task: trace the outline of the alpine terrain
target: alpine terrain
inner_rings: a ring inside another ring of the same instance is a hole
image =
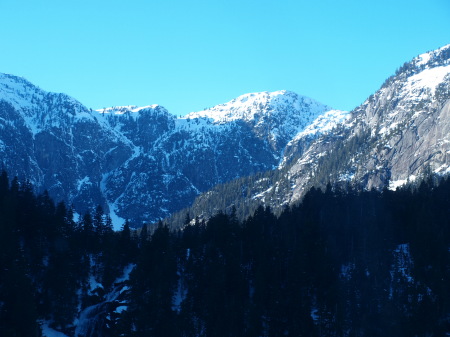
[[[159,105],[140,107],[129,106],[91,110],[67,95],[45,92],[22,78],[10,75],[0,74],[0,156],[3,166],[10,175],[29,180],[40,193],[46,189],[51,197],[73,205],[78,214],[83,214],[94,205],[100,205],[110,214],[117,229],[128,219],[135,226],[161,219],[191,204],[197,195],[220,183],[224,183],[236,178],[272,169],[278,165],[286,145],[295,135],[313,122],[316,117],[332,109],[313,100],[288,91],[268,92],[243,95],[228,103],[182,117],[176,117]]]
[[[0,336],[29,337],[201,337],[258,336],[369,337],[450,336],[450,45],[421,55],[406,63],[360,106],[349,112],[339,111],[289,91],[245,94],[227,103],[177,118],[159,105],[143,107],[126,106],[92,110],[66,95],[45,92],[22,78],[0,74],[0,157],[3,165],[0,175]],[[150,228],[146,222],[167,218]]]
[[[327,183],[345,188],[351,186],[360,190],[382,189],[387,188],[393,189],[431,173],[441,175],[450,174],[450,44],[437,50],[422,54],[400,67],[393,76],[387,79],[380,89],[362,104],[349,113],[329,111],[320,116],[312,123],[293,137],[287,144],[279,165],[275,170],[254,176],[240,179],[224,185],[220,185],[198,197],[189,211],[192,216],[210,216],[218,211],[236,207],[239,215],[244,218],[250,214],[262,203],[277,211],[288,205],[299,201],[312,186],[324,187]]]

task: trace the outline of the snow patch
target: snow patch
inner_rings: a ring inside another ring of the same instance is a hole
[[[337,126],[343,123],[349,119],[350,115],[349,111],[334,110],[330,110],[321,115],[314,120],[311,124],[298,134],[294,137],[293,142],[304,137],[318,135],[326,133],[330,131]]]
[[[97,282],[94,276],[92,275],[90,275],[89,282],[89,293],[92,294],[97,289],[103,289],[103,285],[101,283]]]
[[[129,280],[130,274],[134,268],[135,266],[135,264],[129,264],[124,268],[123,275],[117,278],[114,283],[120,283]]]
[[[429,62],[430,58],[431,58],[431,54],[429,53],[426,53],[419,55],[417,58],[418,61],[415,64],[419,66],[424,65]]]
[[[383,135],[387,132],[387,128],[383,126],[379,131],[378,133],[381,135]]]
[[[398,188],[410,182],[412,182],[416,180],[417,178],[418,177],[414,175],[410,175],[407,179],[391,180],[389,183],[389,185],[388,189],[391,190],[395,191]]]
[[[398,127],[399,123],[397,122],[391,122],[388,127],[384,126],[378,131],[378,134],[381,135],[386,135],[384,134],[388,133]]]
[[[271,187],[270,187],[266,190],[258,194],[253,196],[252,199],[257,199],[264,198],[265,195],[269,193],[273,190],[273,186]]]
[[[339,176],[338,181],[352,181],[355,175],[355,173],[344,173]]]
[[[116,313],[121,314],[122,312],[127,310],[128,308],[128,306],[119,306],[115,309],[114,313],[115,311]]]
[[[408,78],[407,82],[404,89],[416,96],[421,96],[424,88],[428,88],[431,90],[431,94],[434,95],[437,86],[444,81],[444,77],[450,73],[450,65],[445,65],[447,66],[443,66],[426,69],[419,73]]]
[[[450,44],[448,44],[436,50],[430,51],[422,54],[418,56],[414,59],[416,67],[417,66],[424,66],[429,63],[429,61],[437,56],[443,51],[450,48]]]
[[[68,337],[67,335],[63,333],[53,329],[49,327],[49,322],[45,321],[41,324],[42,332],[43,337]]]
[[[442,165],[436,169],[435,168],[434,173],[441,174],[445,174],[450,173],[450,165],[446,164],[444,164]]]
[[[81,219],[81,215],[79,213],[75,212],[73,214],[73,218],[72,220],[76,223],[78,223]]]
[[[117,208],[117,203],[108,203],[109,209],[110,210],[109,214],[112,221],[113,229],[116,231],[120,231],[125,223],[126,221],[125,219],[119,216],[116,212],[118,207]]]
[[[77,190],[78,192],[82,189],[83,185],[92,185],[91,181],[90,183],[90,178],[87,176],[82,179],[77,181]]]
[[[311,317],[316,324],[319,320],[320,319],[319,312],[318,308],[314,307],[312,307],[310,315],[311,315]]]

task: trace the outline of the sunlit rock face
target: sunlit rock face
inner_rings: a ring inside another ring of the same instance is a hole
[[[324,187],[329,183],[344,189],[350,186],[359,190],[381,189],[386,188],[394,189],[409,182],[412,182],[430,174],[447,175],[450,171],[450,44],[440,49],[422,54],[400,67],[394,76],[389,77],[379,90],[372,95],[361,105],[350,112],[331,110],[319,115],[316,119],[292,138],[285,147],[277,169],[259,179],[250,179],[242,182],[240,187],[246,196],[241,198],[242,191],[237,191],[229,197],[230,202],[222,207],[239,204],[248,209],[254,209],[259,204],[269,205],[274,209],[281,209],[285,206],[299,201],[312,186]],[[214,213],[214,203],[208,199],[216,200],[218,194],[230,188],[217,188],[199,198],[193,206],[194,213]]]

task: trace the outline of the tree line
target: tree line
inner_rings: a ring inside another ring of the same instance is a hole
[[[267,207],[258,207],[253,215],[240,221],[235,212],[219,212],[206,222],[186,215],[183,229],[175,230],[160,222],[153,231],[145,225],[139,232],[131,231],[126,223],[122,231],[112,232],[108,218],[98,207],[75,223],[70,209],[60,202],[56,207],[47,194],[35,196],[29,184],[9,183],[5,173],[0,178],[0,259],[0,336],[40,336],[39,320],[51,321],[53,327],[70,335],[74,333],[73,322],[80,309],[102,301],[126,265],[135,264],[123,293],[122,302],[114,304],[104,316],[109,318],[98,332],[98,336],[428,336],[444,336],[450,332],[450,180],[425,180],[419,186],[395,191],[359,191],[334,189],[329,184],[324,190],[312,188],[305,196],[301,204],[285,208],[278,217]],[[91,276],[103,285],[104,293],[90,294],[88,283]]]

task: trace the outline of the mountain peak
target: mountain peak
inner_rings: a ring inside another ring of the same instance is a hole
[[[0,100],[5,102],[14,108],[24,121],[30,131],[35,134],[50,127],[60,127],[62,123],[68,126],[73,122],[73,119],[92,119],[93,117],[88,109],[77,100],[65,94],[48,92],[33,84],[24,78],[8,74],[0,73]]]
[[[32,106],[34,100],[39,100],[45,98],[46,92],[42,90],[28,81],[24,78],[13,75],[2,73],[0,73],[0,100],[6,101],[14,106],[14,107],[22,109]]]
[[[306,127],[320,115],[332,109],[332,108],[307,97],[299,95],[291,91],[285,90],[271,92],[261,92],[244,94],[226,103],[209,108],[199,112],[192,112],[183,118],[201,118],[210,120],[215,124],[225,124],[237,121],[241,121],[249,125],[258,136],[263,139],[267,139],[273,149],[281,150],[295,135]]]
[[[291,91],[285,90],[271,92],[264,92],[248,93],[240,96],[226,103],[222,104],[197,112],[192,112],[185,116],[185,118],[205,118],[212,119],[214,123],[226,123],[237,120],[243,120],[248,122],[252,121],[256,121],[267,116],[276,114],[288,110],[294,113],[302,112],[305,108],[314,112],[322,112],[332,109],[331,108],[307,97],[299,95]]]
[[[88,109],[75,99],[68,95],[63,93],[58,93],[48,92],[33,84],[23,77],[2,73],[0,73],[0,100],[4,100],[21,110],[29,110],[35,109],[38,105],[42,105],[44,101],[51,101],[55,104],[61,105],[64,102],[66,106],[69,104],[76,107],[76,109],[69,109],[72,114],[76,114],[78,112],[84,112]]]

